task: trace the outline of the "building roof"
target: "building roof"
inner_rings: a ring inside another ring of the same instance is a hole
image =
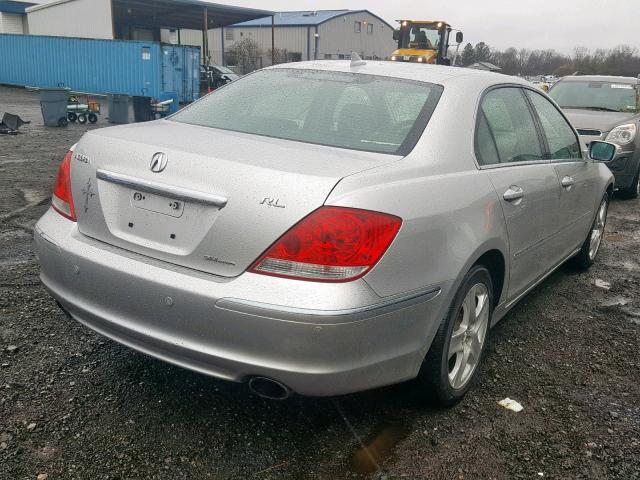
[[[25,2],[9,0],[0,0],[0,12],[7,13],[24,14],[27,7],[34,5],[33,3],[29,3]]]
[[[499,72],[503,69],[489,62],[482,61],[484,62],[477,62],[469,66],[468,68],[483,70],[494,72]]]
[[[390,27],[393,28],[390,24],[378,16],[367,10],[353,10],[344,9],[340,10],[327,10],[305,11],[291,11],[275,12],[274,19],[275,26],[316,26],[331,20],[348,14],[359,13],[367,13],[379,19]],[[271,17],[265,17],[239,23],[230,26],[231,28],[240,27],[238,28],[251,27],[271,27]]]
[[[273,15],[271,11],[225,5],[202,0],[111,0],[114,24],[131,24],[139,27],[158,28],[170,27],[202,30],[204,26],[203,13],[206,8],[208,19],[208,29],[217,28],[235,23]],[[53,0],[48,3],[33,6],[27,9],[27,13],[43,9],[51,8],[75,0]]]

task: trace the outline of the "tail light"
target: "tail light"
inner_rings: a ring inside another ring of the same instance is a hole
[[[73,155],[73,151],[69,150],[59,167],[53,190],[52,201],[53,208],[59,213],[65,217],[73,221],[77,221],[76,217],[71,188],[71,160]]]
[[[399,217],[387,214],[365,210],[340,207],[325,206],[316,210],[295,225],[268,249],[250,268],[251,272],[281,277],[315,281],[336,282],[351,281],[363,276],[377,263],[389,246],[400,228],[402,221]]]

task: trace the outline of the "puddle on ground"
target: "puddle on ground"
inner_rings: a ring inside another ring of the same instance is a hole
[[[629,302],[630,301],[626,298],[622,296],[613,296],[615,297],[610,297],[605,299],[601,304],[601,306],[606,307],[624,306],[628,304]]]
[[[630,306],[627,306],[621,309],[628,317],[630,317],[631,322],[640,325],[640,309],[635,308]]]
[[[376,472],[380,467],[392,454],[397,444],[406,438],[410,432],[409,425],[401,423],[384,423],[377,426],[369,437],[363,440],[361,445],[355,451],[351,457],[351,470],[356,473],[361,474],[368,474]]]
[[[48,198],[49,195],[39,190],[23,187],[16,187],[22,194],[27,204],[36,204]]]
[[[637,263],[630,260],[624,260],[626,261],[622,261],[622,267],[630,271],[634,271],[640,269],[640,267]]]
[[[624,235],[617,233],[613,233],[611,234],[607,234],[606,236],[606,240],[610,242],[616,243],[620,243],[626,241],[627,239]]]

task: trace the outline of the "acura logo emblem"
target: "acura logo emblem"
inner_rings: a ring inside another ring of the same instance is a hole
[[[166,167],[168,160],[168,156],[162,152],[158,152],[153,155],[150,165],[150,169],[152,172],[159,173],[163,171]]]

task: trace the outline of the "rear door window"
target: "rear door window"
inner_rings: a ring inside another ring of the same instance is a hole
[[[482,99],[475,133],[476,155],[480,164],[486,165],[544,160],[544,155],[536,125],[524,95],[520,88],[514,87],[501,87],[489,91]]]
[[[549,158],[556,160],[582,160],[582,155],[578,139],[574,131],[567,121],[553,104],[540,94],[526,89],[526,94],[529,98],[539,118],[543,132],[546,138],[549,149]]]

